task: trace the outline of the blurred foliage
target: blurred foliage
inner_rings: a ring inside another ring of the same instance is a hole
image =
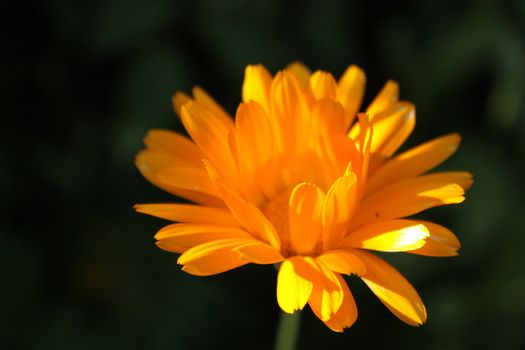
[[[368,102],[388,78],[399,81],[403,98],[414,102],[418,109],[418,125],[407,146],[456,130],[464,136],[461,149],[443,168],[469,170],[475,174],[475,184],[463,206],[434,209],[425,215],[451,227],[463,241],[461,256],[447,260],[405,255],[386,256],[417,287],[429,310],[428,324],[414,329],[395,319],[356,277],[349,280],[360,310],[358,322],[341,336],[328,330],[309,311],[305,313],[301,331],[300,349],[395,348],[453,349],[482,348],[525,349],[525,222],[521,216],[525,211],[525,6],[525,1],[403,1],[387,4],[359,1],[242,1],[238,0],[216,1],[124,0],[82,1],[52,0],[37,2],[6,0],[0,5],[2,50],[2,146],[0,150],[1,231],[0,252],[1,277],[0,349],[146,349],[269,348],[273,342],[278,309],[275,299],[275,270],[266,266],[248,266],[216,277],[200,278],[182,273],[176,263],[177,256],[156,249],[151,236],[164,222],[133,213],[132,204],[173,200],[145,181],[134,167],[133,159],[148,128],[182,129],[171,110],[171,93],[200,84],[233,112],[239,99],[244,66],[250,63],[263,63],[274,72],[294,59],[339,75],[350,62],[364,67],[368,78],[367,96]]]

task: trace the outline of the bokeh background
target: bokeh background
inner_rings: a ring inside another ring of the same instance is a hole
[[[441,168],[472,171],[476,182],[463,205],[430,210],[425,216],[451,227],[464,244],[459,258],[438,259],[406,255],[385,256],[417,287],[429,310],[428,323],[419,328],[408,327],[390,314],[357,277],[348,279],[360,311],[358,322],[343,334],[331,333],[307,309],[301,326],[300,349],[396,348],[421,349],[525,348],[525,79],[525,2],[520,0],[490,1],[399,1],[387,3],[358,1],[239,1],[108,0],[100,1],[49,0],[37,2],[7,0],[1,1],[1,75],[0,226],[0,349],[269,349],[272,345],[279,311],[275,298],[276,273],[272,266],[248,266],[215,277],[201,278],[185,275],[176,264],[177,256],[156,249],[152,236],[165,222],[133,213],[134,203],[174,201],[142,178],[132,162],[149,128],[182,129],[171,107],[171,94],[200,84],[232,113],[239,101],[244,65],[261,62],[274,72],[296,59],[315,69],[322,68],[339,76],[350,62],[358,64],[367,72],[367,103],[389,78],[399,81],[402,97],[417,104],[417,127],[407,146],[456,130],[464,136],[460,151]]]

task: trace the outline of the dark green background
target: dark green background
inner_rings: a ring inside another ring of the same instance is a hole
[[[464,205],[434,209],[424,216],[452,227],[464,244],[459,258],[439,259],[399,254],[387,257],[415,286],[428,306],[428,323],[417,329],[399,322],[356,277],[349,280],[360,311],[358,322],[342,335],[331,332],[306,309],[300,336],[300,349],[416,348],[423,349],[525,348],[525,185],[525,1],[405,1],[385,3],[358,1],[216,1],[122,0],[88,1],[50,0],[35,3],[7,0],[1,2],[1,92],[0,209],[0,349],[268,349],[272,345],[279,310],[275,298],[276,274],[273,267],[252,265],[214,277],[200,278],[182,273],[176,263],[177,256],[156,249],[152,236],[165,222],[133,213],[134,203],[171,201],[171,197],[146,182],[132,164],[148,129],[161,127],[181,130],[180,124],[171,109],[171,93],[200,84],[233,112],[239,100],[243,69],[248,63],[263,63],[274,72],[295,59],[340,75],[349,63],[357,63],[368,73],[367,103],[389,77],[400,82],[402,98],[416,103],[418,122],[408,146],[456,130],[464,136],[460,151],[442,168],[472,171],[476,181]]]

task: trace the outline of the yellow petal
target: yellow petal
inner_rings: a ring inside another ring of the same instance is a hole
[[[310,88],[313,95],[317,100],[325,99],[336,100],[336,95],[337,85],[335,80],[331,74],[323,71],[316,71],[310,78]]]
[[[296,61],[289,64],[286,69],[288,71],[294,75],[299,83],[303,88],[306,87],[309,81],[311,73],[307,66],[299,62]]]
[[[340,249],[323,252],[320,256],[316,259],[322,263],[331,270],[335,272],[348,275],[355,274],[361,277],[366,272],[366,268],[363,262],[354,254],[352,254],[352,249],[341,250]]]
[[[343,74],[340,79],[337,88],[337,100],[341,102],[345,109],[345,129],[347,130],[353,121],[359,110],[363,98],[366,81],[366,77],[363,71],[358,67],[354,65],[350,65]]]
[[[425,225],[409,220],[386,220],[376,222],[363,226],[355,231],[350,233],[340,244],[341,247],[348,247],[368,249],[389,252],[407,251],[417,249],[425,245],[425,239],[429,236],[429,232]]]
[[[184,224],[181,223],[169,225],[164,227],[155,235],[156,243],[161,249],[173,252],[181,253],[195,246],[211,241],[226,239],[238,239],[253,240],[253,237],[245,231],[236,227],[219,226],[207,224]]]
[[[374,134],[374,138],[372,139],[371,152],[381,157],[386,158],[391,156],[403,143],[406,140],[413,130],[415,125],[415,106],[406,102],[399,102],[394,110],[377,115],[373,122]]]
[[[316,185],[305,183],[301,183],[295,187],[290,196],[289,203],[290,242],[293,251],[298,254],[305,254],[312,253],[320,241],[320,237],[322,228],[321,221],[322,208],[324,199],[324,193]]]
[[[196,246],[188,250],[181,255],[178,260],[178,264],[184,265],[182,270],[193,275],[204,276],[212,275],[224,272],[246,264],[249,262],[241,259],[238,253],[232,250],[237,246],[246,243],[246,239],[224,239],[204,243]]]
[[[269,110],[269,93],[272,80],[272,76],[263,65],[248,65],[245,71],[245,75],[242,90],[243,102],[256,101],[268,114]]]
[[[461,246],[459,240],[451,231],[444,227],[437,224],[425,221],[417,221],[426,226],[429,231],[430,236],[428,237],[424,246],[418,249],[410,251],[408,252],[411,253],[421,255],[437,257],[454,256],[458,255],[457,251]]]
[[[237,226],[238,223],[228,210],[220,208],[189,204],[180,204],[164,203],[162,204],[138,204],[133,207],[138,212],[172,221],[180,222],[206,224],[212,224],[228,226]]]
[[[350,327],[357,319],[358,314],[356,305],[353,296],[344,280],[340,275],[336,275],[342,288],[343,292],[343,301],[338,311],[328,320],[323,323],[332,330],[338,332],[342,332],[346,328]]]
[[[312,267],[301,257],[293,257],[283,261],[280,266],[277,281],[277,301],[282,310],[291,314],[296,310],[300,310],[303,308],[310,297],[313,285],[312,278]]]
[[[432,207],[444,205],[461,203],[464,199],[464,188],[467,188],[472,182],[472,178],[470,174],[465,172],[443,172],[405,180],[379,190],[365,199],[361,205],[357,215],[352,222],[352,228],[358,227],[361,224],[376,220],[392,219],[410,216]]]
[[[210,176],[219,190],[224,201],[237,221],[251,233],[261,239],[261,240],[270,244],[277,249],[280,249],[280,240],[278,235],[273,226],[257,207],[248,202],[237,193],[225,180],[220,178],[220,176],[213,166],[208,162],[204,161]]]
[[[380,113],[390,108],[398,101],[399,93],[399,88],[397,82],[389,80],[369,106],[366,113],[370,116],[371,120],[374,121],[375,116]]]
[[[312,310],[318,318],[325,322],[331,319],[340,309],[342,305],[344,297],[344,291],[340,281],[337,275],[321,263],[317,261],[315,265],[316,267],[316,272],[314,276],[314,283],[311,295],[308,302]]]
[[[457,149],[460,142],[460,135],[455,133],[440,137],[420,145],[402,153],[387,162],[371,177],[366,186],[366,194],[371,193],[387,184],[390,184],[406,178],[414,177],[434,168],[451,156]]]
[[[417,326],[423,324],[426,320],[427,316],[425,307],[421,299],[416,291],[406,279],[395,269],[383,260],[373,254],[363,251],[357,251],[356,254],[365,262],[366,268],[366,272],[362,279],[386,307],[400,319],[410,325]]]
[[[356,187],[357,176],[352,172],[348,172],[336,180],[332,185],[328,191],[323,206],[323,250],[326,250],[333,246],[334,242],[337,242],[344,233],[344,231],[354,212],[356,204]]]
[[[238,253],[242,259],[246,260],[252,263],[259,264],[274,264],[280,262],[284,259],[278,250],[271,246],[262,242],[255,240],[253,240],[235,248],[234,251]]]

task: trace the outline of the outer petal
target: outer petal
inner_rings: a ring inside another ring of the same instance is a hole
[[[437,138],[433,140],[420,145],[402,153],[385,163],[370,179],[367,183],[366,191],[365,195],[373,192],[379,188],[406,178],[414,177],[432,169],[440,164],[454,153],[458,148],[460,141],[460,135],[455,133]]]
[[[345,128],[348,129],[358,112],[363,98],[366,81],[366,77],[363,71],[358,67],[354,65],[350,65],[346,70],[339,80],[337,90],[337,98],[345,108]]]
[[[217,118],[221,120],[221,124],[222,123],[226,125],[233,126],[233,121],[229,114],[225,110],[207,93],[200,87],[194,87],[192,90],[195,100],[196,101],[204,106],[214,114]]]
[[[181,114],[181,110],[183,105],[192,100],[190,96],[185,93],[181,92],[177,92],[173,95],[172,100],[172,105],[174,110],[180,118]]]
[[[389,80],[385,85],[380,92],[372,102],[367,109],[366,113],[370,116],[371,120],[374,121],[375,116],[382,112],[389,109],[398,101],[399,95],[399,87],[396,81]]]
[[[308,67],[301,63],[296,61],[291,63],[287,66],[286,70],[293,74],[296,78],[297,80],[303,88],[306,87],[309,81],[311,73]]]
[[[333,318],[337,314],[341,307],[343,302],[344,296],[343,288],[337,274],[333,272],[321,263],[317,261],[312,263],[316,270],[314,284],[310,298],[308,302],[312,310],[318,318],[325,322]]]
[[[150,151],[162,153],[174,158],[175,158],[177,164],[188,166],[192,166],[203,169],[203,166],[201,160],[204,156],[197,146],[189,139],[179,134],[168,130],[156,129],[149,131],[144,140],[145,144]],[[172,163],[171,166],[176,165]]]
[[[368,249],[389,252],[407,251],[420,248],[426,244],[425,238],[429,237],[429,232],[426,226],[417,222],[409,220],[386,220],[372,223],[364,226],[349,234],[340,244],[341,247],[350,247]]]
[[[362,279],[386,307],[400,319],[408,324],[415,326],[423,324],[426,320],[426,310],[424,305],[418,294],[408,281],[395,269],[383,260],[373,254],[362,251],[356,252],[365,263],[366,267],[366,272]]]
[[[205,106],[197,102],[188,102],[182,108],[182,121],[186,129],[192,138],[209,160],[213,162],[221,171],[230,178],[235,178],[235,167],[228,139],[229,135],[233,129],[233,122],[226,117],[216,114]]]
[[[314,97],[318,100],[325,99],[335,100],[337,91],[337,85],[335,80],[333,76],[329,73],[322,71],[316,71],[310,78],[310,88]]]
[[[222,240],[210,241],[196,246],[188,250],[181,255],[178,260],[179,264],[184,265],[182,270],[191,274],[201,276],[213,275],[230,270],[248,263],[248,261],[241,259],[238,253],[234,251],[234,247],[247,243],[248,239],[224,239]]]
[[[371,152],[382,158],[390,157],[403,143],[406,140],[413,130],[415,125],[415,106],[406,102],[401,102],[396,105],[395,109],[384,112],[376,116],[372,123],[374,128],[374,137],[371,146]]]
[[[405,180],[384,188],[376,192],[364,200],[357,215],[352,222],[352,228],[355,228],[365,223],[376,220],[400,218],[412,215],[432,207],[450,204],[461,203],[464,199],[464,188],[468,188],[472,182],[472,178],[470,174],[465,172],[444,172],[429,175],[421,176],[417,178]]]
[[[282,71],[277,74],[273,80],[270,91],[270,111],[269,116],[274,127],[276,136],[275,140],[277,148],[282,152],[286,152],[288,156],[295,155],[298,147],[302,145],[299,141],[303,136],[308,126],[309,114],[307,111],[305,98],[300,86],[295,77],[289,71]]]
[[[243,102],[256,101],[268,114],[269,110],[269,95],[272,79],[271,75],[263,65],[248,65],[246,68],[244,81],[242,89]]]
[[[180,160],[164,153],[150,150],[142,150],[136,157],[135,164],[143,176],[149,181],[158,187],[172,194],[186,198],[194,202],[200,203],[213,206],[223,206],[223,202],[213,194],[213,189],[210,194],[194,190],[188,188],[209,188],[208,184],[206,184],[207,180],[201,183],[196,179],[191,180],[183,179],[183,183],[178,184],[173,181],[166,182],[166,175],[163,179],[160,175],[169,168],[177,164],[185,164],[180,162]],[[198,168],[187,167],[193,172],[198,174],[197,178],[203,180],[202,173]]]
[[[346,328],[350,327],[357,319],[358,314],[356,305],[353,296],[348,287],[346,283],[340,275],[336,275],[342,288],[343,292],[343,300],[342,304],[339,309],[329,320],[325,321],[325,324],[332,330],[338,332],[342,332]]]
[[[414,254],[438,257],[458,255],[457,251],[461,246],[457,237],[448,229],[440,225],[425,221],[418,221],[422,224],[426,226],[429,231],[430,236],[428,237],[424,246],[418,249],[410,251],[408,252]]]
[[[198,205],[186,204],[171,204],[166,203],[162,204],[138,204],[133,207],[138,212],[150,215],[172,221],[206,224],[211,224],[238,227],[238,223],[228,210],[220,208],[210,207]]]
[[[282,310],[291,314],[296,310],[300,310],[303,308],[310,297],[313,286],[313,274],[314,272],[310,264],[306,262],[304,258],[300,257],[293,257],[283,261],[279,270],[277,282],[277,301]]]
[[[257,240],[253,240],[243,245],[239,246],[234,249],[239,254],[241,258],[253,263],[260,264],[274,264],[280,262],[284,259],[278,250],[271,246]]]
[[[210,179],[206,172],[200,169],[189,167],[171,167],[160,170],[157,175],[157,179],[168,185],[183,189],[202,192],[214,196],[219,196],[219,193]]]
[[[321,232],[322,228],[321,221],[322,208],[324,199],[324,193],[316,186],[312,184],[303,183],[296,186],[290,195],[289,206],[290,240],[291,246],[294,252],[298,254],[308,254],[313,252],[320,240]]]
[[[249,233],[237,227],[218,226],[214,225],[177,223],[162,228],[155,236],[157,240],[157,245],[164,250],[177,253],[181,253],[195,246],[211,241],[229,239],[235,239],[252,240],[253,238]]]
[[[338,249],[324,252],[319,256],[317,258],[318,261],[331,270],[335,272],[348,275],[353,274],[360,276],[364,275],[366,271],[366,267],[362,261],[353,253],[353,249]]]

